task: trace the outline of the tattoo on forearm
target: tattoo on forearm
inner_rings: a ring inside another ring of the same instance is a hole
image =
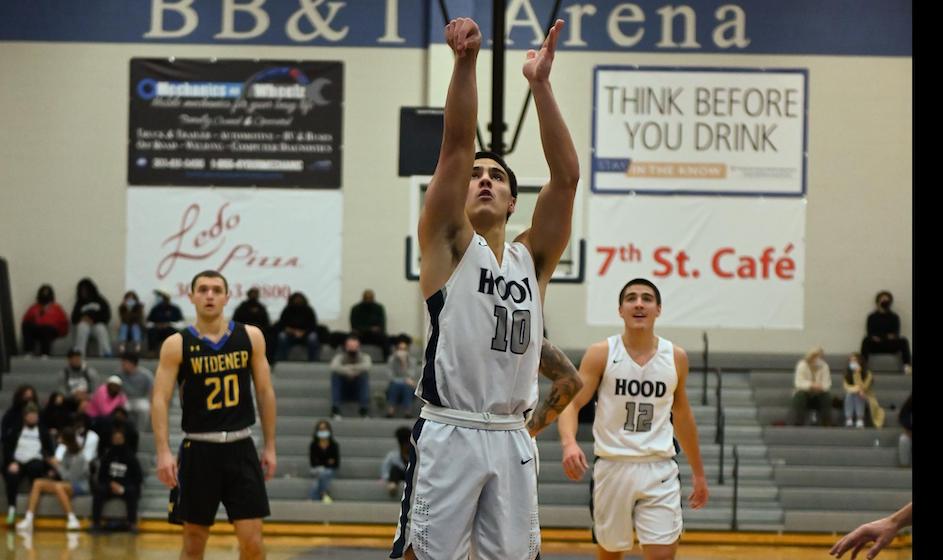
[[[528,425],[528,429],[532,434],[536,434],[550,424],[565,408],[582,387],[582,382],[575,367],[562,351],[544,338],[541,353],[539,371],[553,382],[550,392],[538,405]]]

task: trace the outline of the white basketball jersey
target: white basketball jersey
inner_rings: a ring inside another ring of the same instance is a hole
[[[672,458],[675,454],[673,438],[674,433],[670,418],[674,392],[678,382],[673,345],[670,341],[659,337],[657,350],[652,358],[641,367],[631,358],[623,343],[621,335],[614,335],[607,339],[609,349],[605,371],[600,382],[593,429],[595,455],[600,457],[627,458]]]
[[[456,268],[443,288],[427,299],[429,325],[422,376],[415,394],[432,405],[473,412],[488,412],[496,414],[522,414],[534,406],[538,396],[537,379],[543,329],[542,307],[534,262],[527,248],[519,242],[505,243],[502,261],[499,265],[485,238],[475,234]]]

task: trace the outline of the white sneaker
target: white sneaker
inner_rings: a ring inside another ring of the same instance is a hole
[[[18,523],[17,523],[15,527],[17,531],[26,532],[33,532],[33,521],[31,517],[27,517]]]
[[[855,423],[855,427],[858,428],[865,428],[864,423],[862,419],[858,419]]]
[[[81,524],[77,517],[73,515],[70,515],[67,522],[66,527],[66,531],[81,530]]]
[[[912,366],[908,364],[907,364],[903,366],[903,371],[905,375],[912,375]]]

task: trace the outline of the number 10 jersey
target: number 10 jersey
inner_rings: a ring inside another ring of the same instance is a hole
[[[443,288],[427,299],[429,323],[422,376],[415,394],[429,404],[471,412],[501,414],[523,414],[534,406],[538,396],[537,379],[543,332],[542,308],[534,261],[527,247],[518,242],[505,243],[501,265],[483,237],[475,234],[456,268]]]
[[[670,341],[659,337],[657,350],[652,358],[641,367],[628,354],[620,334],[608,338],[608,355],[605,369],[599,385],[593,430],[595,455],[604,458],[652,459],[673,457],[675,453],[671,415],[674,393],[678,382],[673,345]]]

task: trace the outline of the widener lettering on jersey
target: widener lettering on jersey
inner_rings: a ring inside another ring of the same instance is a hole
[[[491,271],[485,268],[480,268],[479,293],[491,295],[496,295],[505,301],[510,299],[516,303],[521,303],[527,300],[533,301],[533,293],[528,278],[524,278],[519,281],[514,280],[508,281],[501,275],[494,277]]]
[[[190,356],[191,367],[194,374],[207,374],[249,367],[249,352],[244,350],[239,351],[234,351],[223,354],[206,356]]]
[[[659,398],[664,396],[667,391],[667,386],[664,382],[658,381],[657,382],[645,381],[640,382],[635,379],[630,380],[618,378],[615,381],[614,394],[618,396],[638,396],[649,397],[654,396]]]

